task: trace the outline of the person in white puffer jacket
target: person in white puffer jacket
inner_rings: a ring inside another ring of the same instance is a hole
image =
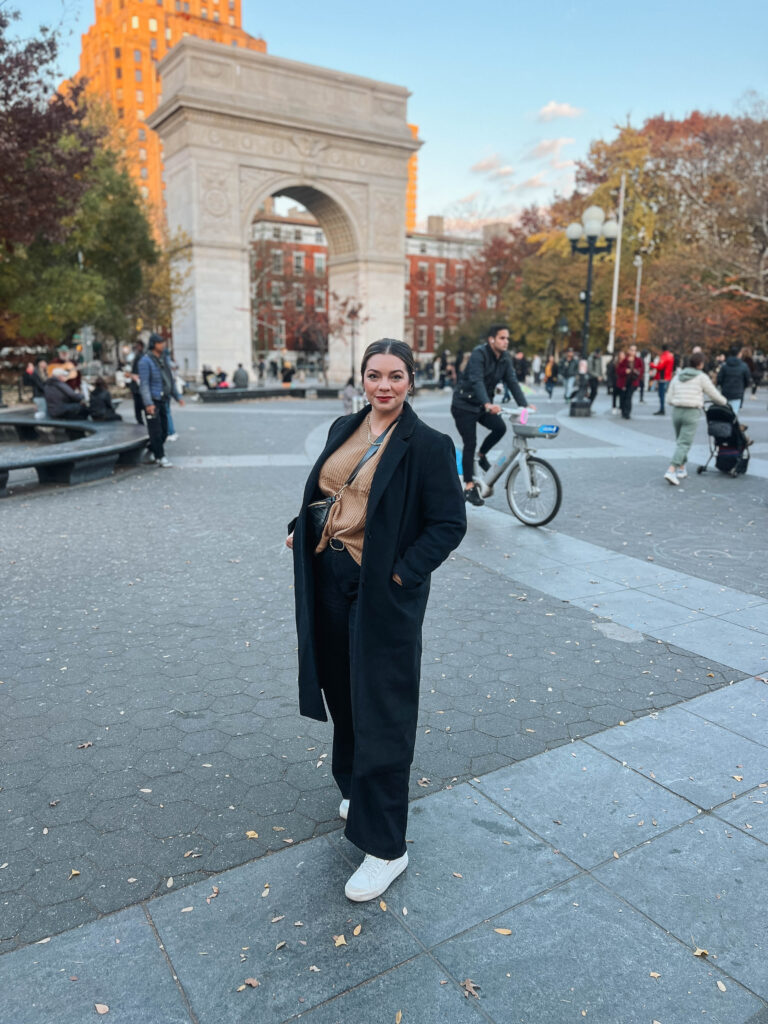
[[[702,368],[704,360],[702,352],[694,352],[689,361],[689,366],[679,371],[672,379],[666,397],[667,402],[672,408],[672,417],[676,438],[676,447],[672,457],[672,461],[663,478],[676,487],[688,475],[685,466],[703,408],[705,396],[717,405],[728,405],[727,400],[715,386]]]

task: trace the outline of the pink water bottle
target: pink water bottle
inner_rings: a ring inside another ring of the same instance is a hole
[[[523,425],[527,424],[529,411],[527,407],[523,407],[520,412],[519,422]]]

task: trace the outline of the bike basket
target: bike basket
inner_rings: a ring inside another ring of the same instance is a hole
[[[538,427],[538,433],[547,436],[554,436],[558,434],[560,429],[558,425],[550,424],[543,424]]]

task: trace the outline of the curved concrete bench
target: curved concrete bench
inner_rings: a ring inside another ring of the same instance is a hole
[[[133,465],[138,463],[147,444],[147,433],[144,427],[119,421],[109,422],[38,419],[31,413],[0,413],[0,428],[13,429],[19,442],[40,441],[49,431],[66,435],[67,440],[35,447],[0,441],[0,496],[6,495],[9,473],[13,470],[31,468],[36,470],[39,482],[71,485],[110,476],[116,464]]]

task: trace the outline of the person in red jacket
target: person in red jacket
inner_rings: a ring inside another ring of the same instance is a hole
[[[621,414],[624,419],[630,419],[633,393],[638,386],[642,378],[644,370],[643,363],[637,352],[637,345],[631,344],[627,351],[627,355],[616,365],[616,385],[620,392],[620,400]]]
[[[665,397],[668,384],[672,378],[674,370],[674,357],[668,345],[664,344],[657,360],[651,364],[656,373],[656,378],[660,407],[653,415],[665,415]]]

